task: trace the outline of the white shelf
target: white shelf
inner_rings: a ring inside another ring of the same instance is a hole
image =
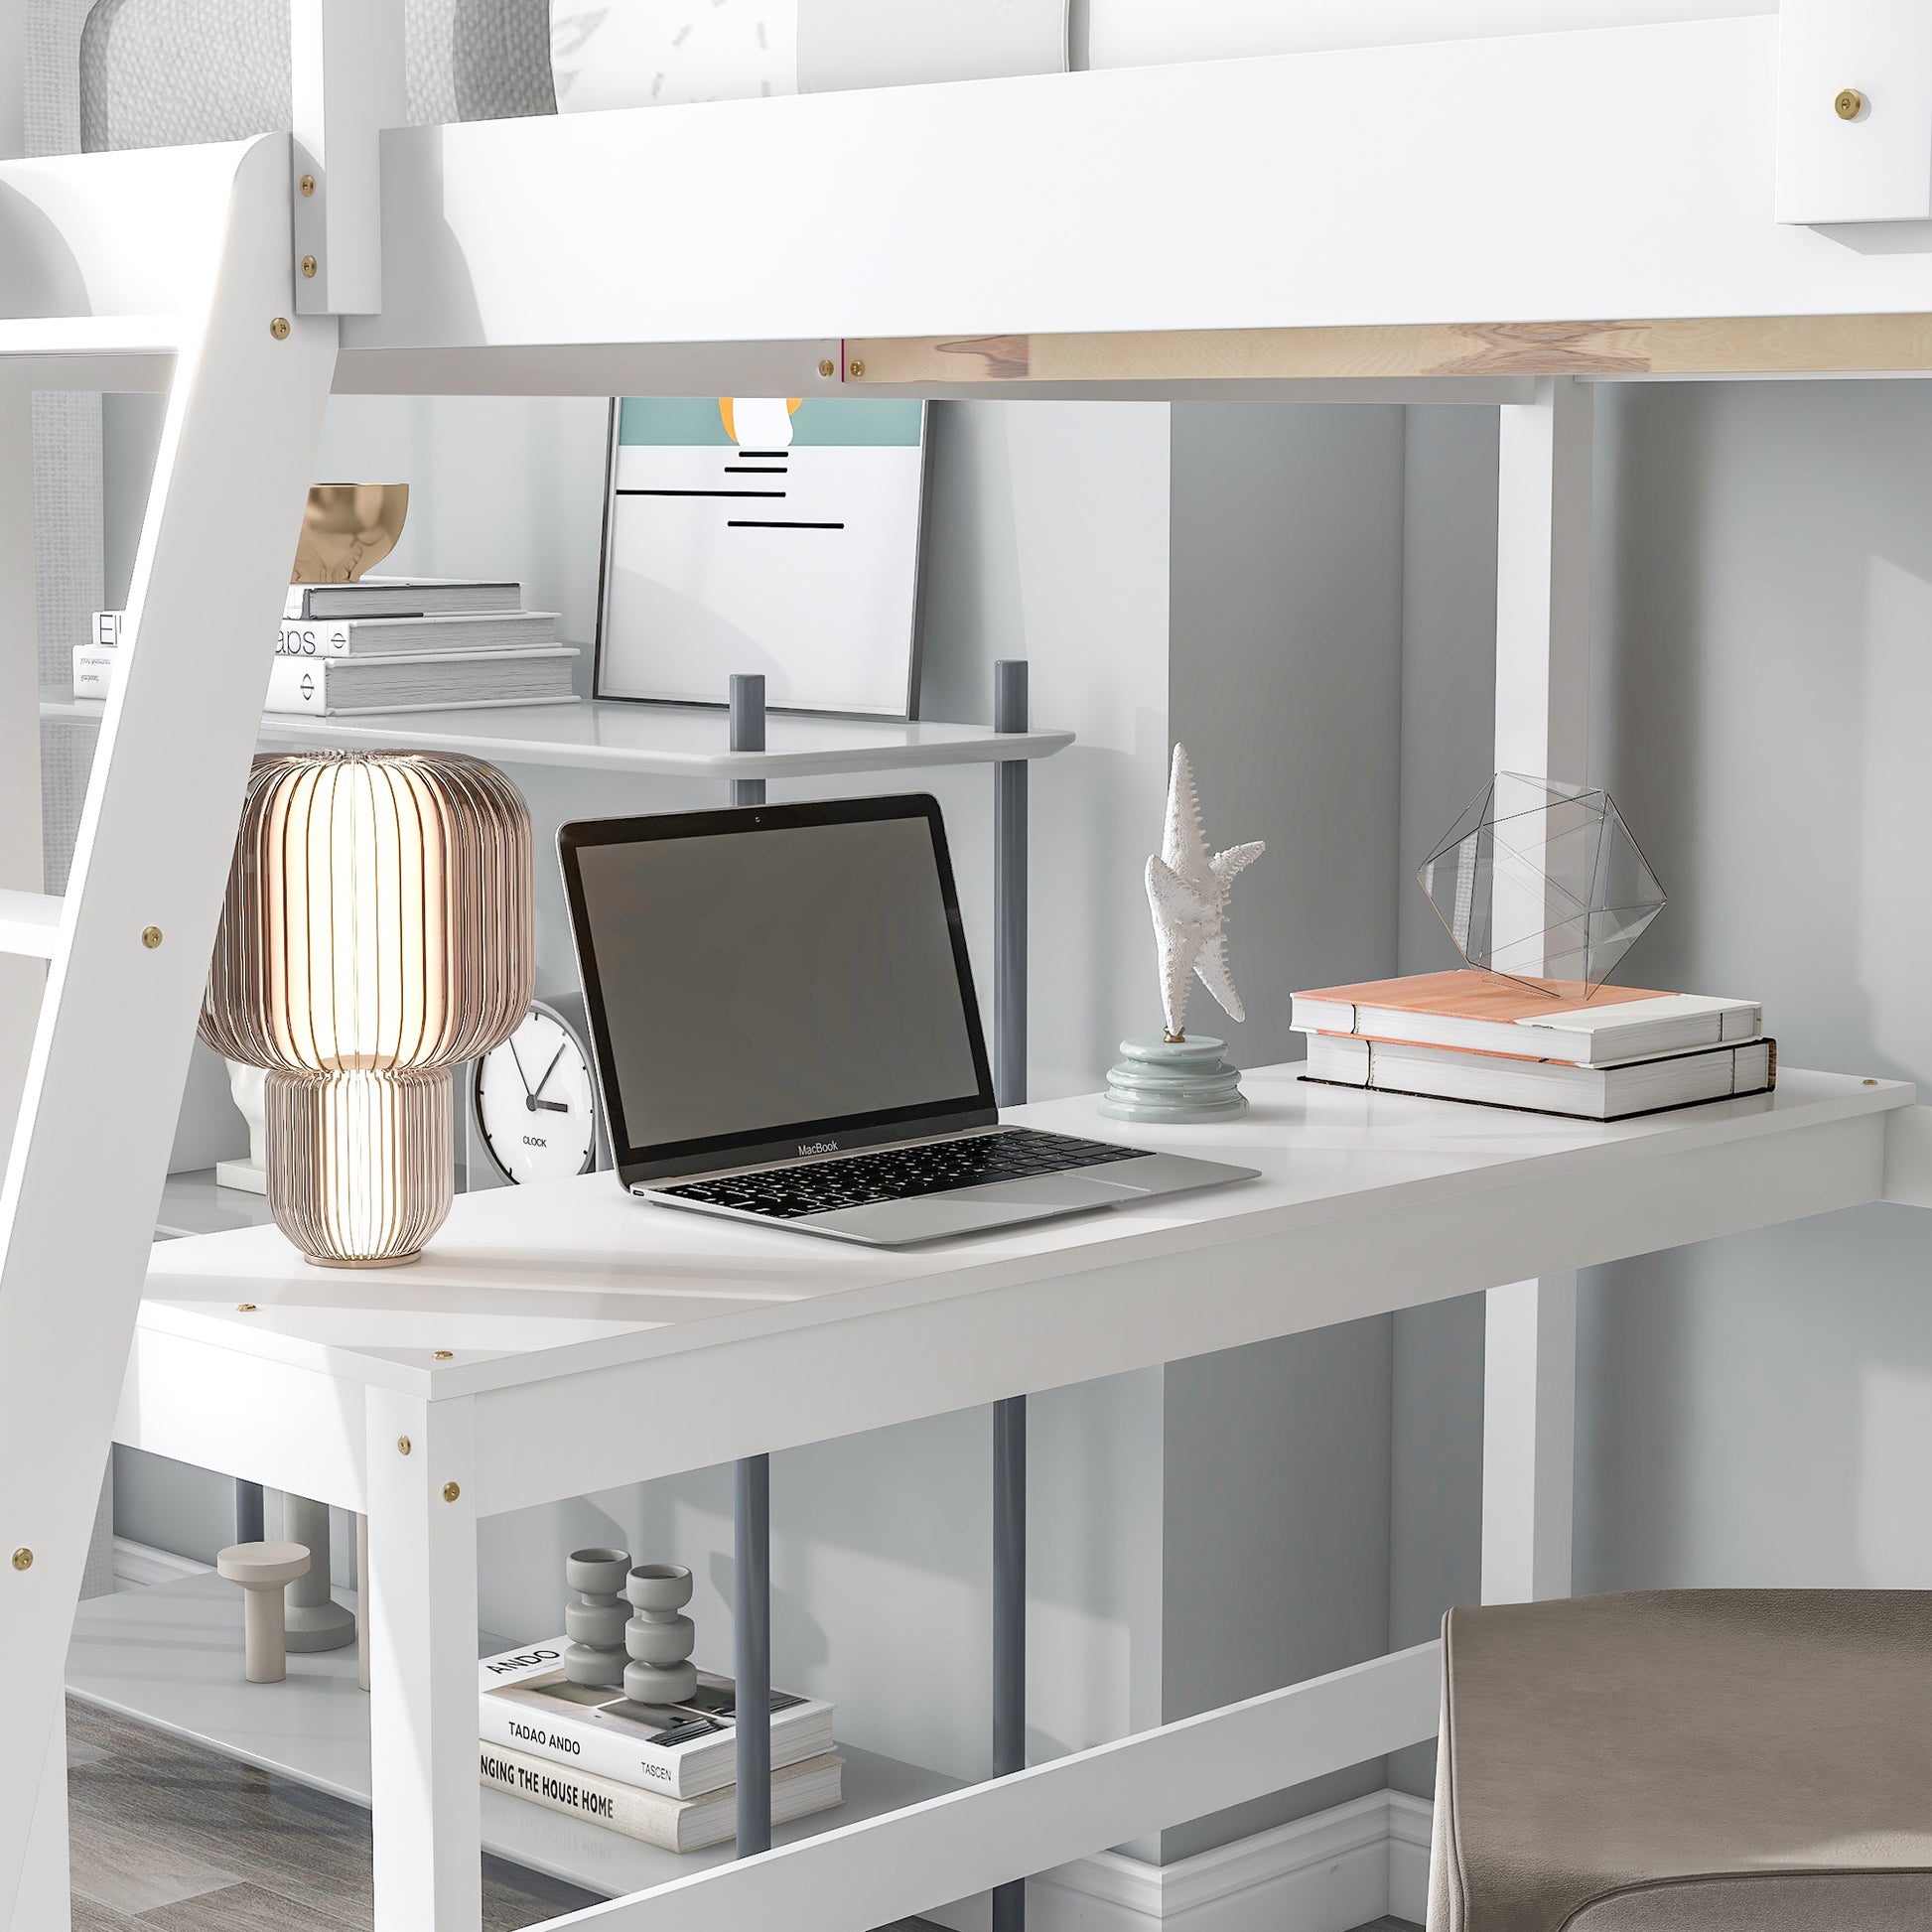
[[[290,1657],[288,1678],[281,1685],[249,1685],[243,1680],[241,1592],[209,1574],[85,1601],[79,1607],[68,1661],[67,1690],[72,1697],[359,1805],[370,1805],[369,1700],[356,1683],[355,1650]],[[684,1856],[669,1853],[487,1789],[482,1795],[484,1850],[608,1897],[644,1889],[732,1861],[731,1844]],[[959,1789],[960,1781],[844,1744],[846,1802],[836,1809],[774,1829],[773,1844],[781,1846]]]
[[[61,897],[40,894],[0,889],[0,952],[47,959],[52,958],[58,942],[63,905]]]
[[[690,778],[780,778],[846,772],[882,771],[1049,757],[1073,743],[1072,733],[1042,729],[1005,735],[974,725],[815,717],[773,712],[767,718],[765,753],[732,753],[725,710],[587,700],[577,704],[414,712],[340,718],[264,717],[259,742],[265,747],[303,746],[403,747],[468,753],[493,760]],[[41,701],[42,718],[99,722],[104,703],[45,691]]]
[[[98,355],[172,355],[178,352],[183,333],[181,319],[175,315],[87,315],[53,318],[0,319],[0,357],[64,358]]]

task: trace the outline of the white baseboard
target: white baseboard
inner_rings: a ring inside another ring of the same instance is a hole
[[[1433,1803],[1393,1789],[1385,1794],[1389,1802],[1389,1914],[1421,1925],[1426,1922],[1433,1820]]]
[[[211,1566],[124,1538],[115,1536],[112,1547],[114,1585],[116,1589],[143,1587],[207,1573]]]
[[[1028,1932],[1146,1932],[1184,1920],[1186,1932],[1346,1932],[1388,1914],[1423,1922],[1426,1910],[1431,1805],[1402,1793],[1384,1791],[1162,1867],[1108,1852],[1042,1873],[1028,1882]],[[941,1923],[970,1924],[970,1918],[943,1915]]]

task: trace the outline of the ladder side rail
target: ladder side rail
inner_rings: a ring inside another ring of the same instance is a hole
[[[335,365],[337,324],[295,315],[289,260],[288,135],[263,137],[239,154],[227,200],[226,241],[203,309],[189,319],[133,577],[126,667],[106,707],[13,1149],[0,1191],[0,1649],[10,1662],[0,1684],[0,1924],[10,1922],[49,1735],[60,1714],[64,1658],[220,905],[280,610]],[[115,1185],[95,1185],[104,1151],[115,1165]]]

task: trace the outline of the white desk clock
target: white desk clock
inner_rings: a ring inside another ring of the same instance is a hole
[[[513,1184],[591,1172],[598,1164],[598,1096],[588,1048],[581,1031],[553,1006],[537,1000],[512,1035],[476,1062],[472,1088],[474,1135],[497,1175]]]

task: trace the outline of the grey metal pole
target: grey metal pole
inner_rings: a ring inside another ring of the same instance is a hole
[[[1026,1767],[1027,1402],[1023,1395],[994,1404],[994,1552],[993,1666],[994,1686],[993,1766],[996,1777],[1016,1772]],[[1024,1932],[1026,1915],[1025,1882],[1023,1878],[996,1887],[992,1895],[992,1932]]]
[[[264,1497],[262,1484],[237,1479],[234,1484],[235,1541],[242,1544],[260,1542],[264,1537]]]
[[[736,1856],[745,1859],[770,1847],[770,1712],[769,1457],[759,1455],[739,1460],[734,1469],[734,1634],[736,1694]],[[762,675],[741,673],[730,678],[731,749],[735,752],[761,752],[766,748],[764,682]],[[765,802],[763,779],[733,779],[733,805],[754,806]]]
[[[1017,758],[996,763],[995,840],[995,1089],[1001,1106],[1024,1104],[1027,1096],[1028,1011],[1028,763]],[[995,663],[994,730],[1001,732],[1025,732],[1029,725],[1028,661],[1000,660]]]
[[[1013,1774],[1026,1766],[1027,1405],[1023,1395],[995,1403],[993,1494],[993,1766],[995,1775]],[[1002,1107],[1023,1104],[1027,1095],[1028,1018],[1028,767],[1025,759],[1005,759],[996,764],[995,843],[995,1090]],[[998,732],[1024,732],[1029,726],[1028,663],[1024,660],[999,660],[995,666],[994,726]],[[1024,1879],[997,1886],[992,1899],[992,1932],[1024,1932],[1026,1912]]]
[[[766,748],[765,715],[765,680],[761,674],[733,674],[730,680],[730,747],[733,752],[763,752]],[[739,807],[761,804],[765,801],[765,784],[763,779],[740,779],[732,780],[732,803]]]
[[[768,1457],[759,1455],[737,1461],[734,1484],[736,1767],[736,1857],[747,1858],[770,1848],[770,1689]]]

